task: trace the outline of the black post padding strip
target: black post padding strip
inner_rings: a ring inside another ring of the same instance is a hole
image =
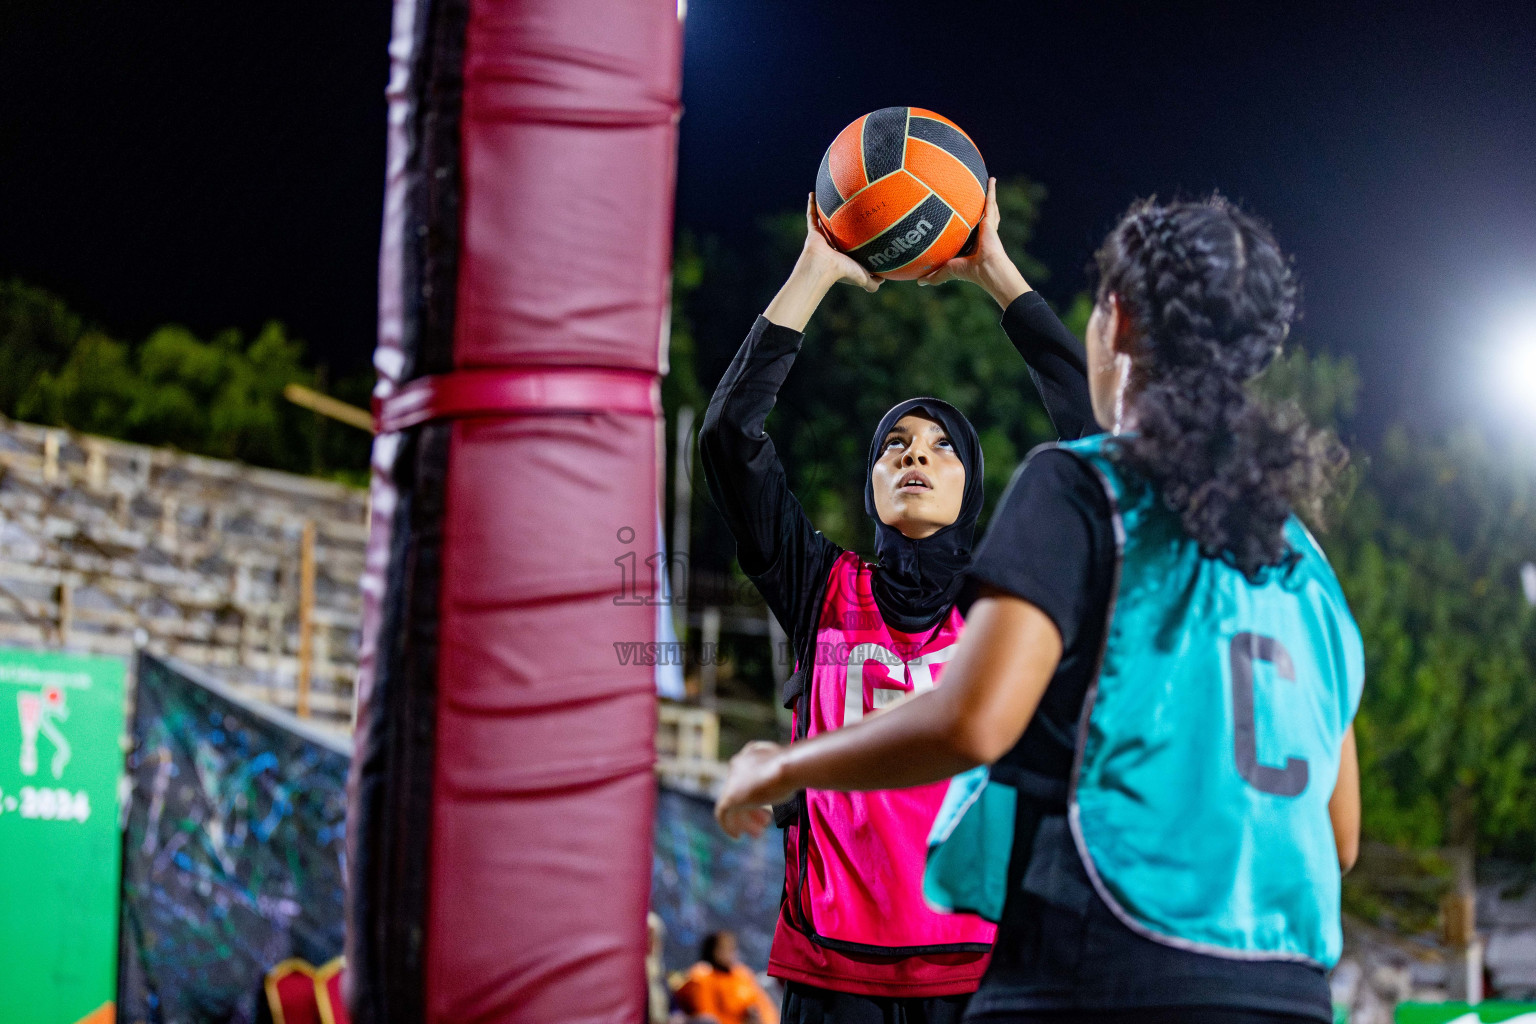
[[[452,424],[434,423],[417,428],[402,447],[396,471],[399,491],[379,637],[389,645],[380,647],[370,699],[368,746],[355,754],[367,760],[359,774],[359,817],[354,869],[353,926],[356,931],[353,1011],[356,1024],[418,1024],[425,1019],[424,942],[427,922],[437,686],[438,614],[448,453]]]
[[[357,1024],[421,1024],[426,1014],[425,947],[429,908],[430,852],[437,688],[438,616],[446,476],[451,424],[425,424],[406,432],[392,470],[398,501],[393,521],[366,735],[358,750],[357,783],[352,901],[352,1013]],[[406,116],[405,221],[400,242],[401,368],[396,384],[452,370],[462,194],[460,133],[464,53],[470,0],[416,0]]]
[[[463,61],[470,0],[418,0],[411,94],[412,111],[408,121],[409,153],[406,172],[408,195],[402,257],[403,351],[407,359],[400,383],[420,376],[452,371],[462,191],[460,130],[463,86]]]

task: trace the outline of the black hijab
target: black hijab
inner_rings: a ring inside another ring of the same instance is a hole
[[[876,524],[875,552],[879,565],[872,578],[873,593],[880,611],[887,624],[908,634],[930,628],[955,602],[971,559],[974,531],[984,503],[984,460],[978,436],[970,421],[951,404],[929,397],[916,397],[900,403],[887,412],[874,433],[866,471],[865,509]],[[916,412],[931,418],[942,426],[966,470],[960,511],[955,522],[920,540],[912,540],[879,519],[874,500],[872,471],[881,454],[887,434],[902,417]]]

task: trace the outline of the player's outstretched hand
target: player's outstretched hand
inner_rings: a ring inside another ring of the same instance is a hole
[[[855,261],[835,248],[825,233],[815,206],[814,194],[810,194],[807,201],[806,216],[806,236],[801,253],[789,277],[764,312],[763,316],[773,324],[802,332],[825,295],[838,282],[851,283],[870,292],[876,292],[883,280],[871,274]]]
[[[858,286],[869,292],[875,292],[884,279],[872,274],[850,257],[837,249],[827,235],[815,205],[814,192],[808,195],[806,214],[807,232],[801,259],[808,259],[823,268],[837,280]]]
[[[977,229],[977,243],[971,253],[951,259],[917,281],[920,286],[940,284],[952,280],[968,281],[983,287],[1004,308],[1022,293],[1029,290],[1029,286],[1008,255],[999,236],[1000,213],[996,195],[996,178],[989,178],[983,217]]]
[[[786,748],[770,742],[756,741],[747,745],[730,761],[727,776],[715,809],[716,819],[724,831],[734,839],[745,833],[760,837],[772,821],[771,805],[789,798],[795,792],[783,782],[782,757]]]

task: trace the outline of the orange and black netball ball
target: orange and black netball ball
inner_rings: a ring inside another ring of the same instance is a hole
[[[925,275],[959,253],[978,224],[984,210],[987,173],[981,154],[968,135],[949,119],[923,108],[887,107],[862,116],[841,131],[824,154],[817,177],[815,195],[820,219],[835,245],[873,273],[895,280],[911,280]]]

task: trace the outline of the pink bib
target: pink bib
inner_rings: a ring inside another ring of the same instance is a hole
[[[787,917],[817,944],[842,951],[905,956],[921,953],[984,952],[991,948],[995,926],[972,915],[934,912],[923,901],[921,885],[929,832],[947,789],[947,781],[899,790],[853,793],[806,790],[801,812],[786,828]],[[937,627],[917,635],[892,630],[880,615],[871,590],[870,570],[855,553],[846,552],[833,563],[813,651],[810,681],[795,710],[795,735],[815,736],[867,717],[912,694],[933,688],[954,651],[963,619],[954,609]]]

